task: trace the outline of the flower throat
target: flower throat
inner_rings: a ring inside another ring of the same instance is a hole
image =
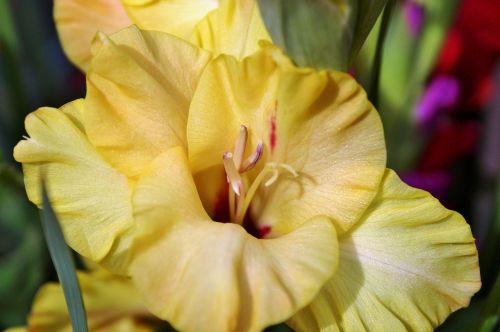
[[[242,179],[247,176],[247,172],[254,168],[262,159],[264,151],[264,147],[262,143],[257,144],[256,149],[247,159],[243,160],[248,139],[248,130],[246,126],[241,125],[239,134],[234,147],[234,151],[226,151],[223,155],[223,161],[228,183],[228,194],[230,222],[242,225],[252,200],[262,183],[265,187],[270,187],[279,177],[282,172],[289,172],[293,177],[297,177],[298,173],[290,166],[286,164],[274,162],[267,162],[262,169],[249,185],[245,186],[246,182]]]

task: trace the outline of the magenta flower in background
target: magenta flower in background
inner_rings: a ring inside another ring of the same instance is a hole
[[[444,204],[446,200],[446,194],[448,189],[451,182],[451,177],[449,173],[441,170],[436,171],[411,171],[403,173],[401,177],[403,181],[411,186],[423,189],[430,192],[433,196],[437,198]]]
[[[415,113],[416,119],[418,124],[422,129],[427,130],[431,128],[439,114],[444,111],[448,111],[456,105],[459,99],[460,87],[458,80],[455,77],[447,75],[436,75],[427,87],[423,95],[417,105],[416,104]]]
[[[420,32],[425,18],[425,9],[423,5],[415,1],[409,0],[405,1],[403,9],[405,14],[407,24],[409,29],[413,36],[417,36]]]

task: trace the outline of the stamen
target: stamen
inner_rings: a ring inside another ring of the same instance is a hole
[[[243,173],[248,171],[255,167],[255,166],[261,158],[263,153],[263,143],[259,143],[257,146],[256,151],[246,159],[240,169],[240,172]]]
[[[228,183],[230,183],[233,190],[236,195],[240,196],[242,190],[243,184],[241,177],[234,163],[233,158],[233,154],[230,152],[225,152],[223,155],[223,160],[224,166],[228,181]]]
[[[274,168],[276,169],[272,169],[272,174],[271,178],[268,179],[264,184],[265,187],[269,187],[270,186],[277,180],[279,176],[279,172],[278,169]]]
[[[265,166],[253,181],[245,195],[246,196],[241,198],[244,200],[242,204],[238,203],[235,219],[235,222],[241,224],[253,198],[258,189],[260,185],[269,174],[272,176],[265,182],[264,181],[264,186],[268,187],[274,183],[278,179],[279,175],[279,167],[291,173],[294,177],[298,177],[298,173],[289,165],[280,163],[272,162],[268,162]]]
[[[228,202],[229,204],[229,212],[230,220],[233,220],[236,212],[236,196],[234,191],[233,190],[229,190],[228,196],[229,196]]]
[[[289,165],[288,164],[272,162],[267,163],[272,167],[275,168],[279,167],[284,169],[288,171],[289,173],[293,175],[293,177],[298,177],[299,174]]]
[[[247,211],[253,198],[261,184],[268,187],[275,183],[279,178],[281,169],[289,173],[295,178],[299,175],[290,165],[274,162],[267,163],[256,176],[248,188],[245,189],[242,177],[244,173],[254,168],[262,158],[264,150],[263,143],[261,142],[257,144],[256,149],[246,160],[243,160],[248,139],[248,128],[241,124],[240,129],[234,149],[234,154],[228,151],[223,154],[223,161],[228,183],[230,184],[229,199],[229,209],[231,221],[238,224],[242,225]],[[275,125],[274,123],[271,134],[275,136]],[[275,137],[274,142],[271,136],[271,143],[275,144]]]
[[[236,167],[236,169],[240,169],[241,165],[243,159],[248,137],[248,131],[246,126],[242,125],[240,127],[240,132],[238,136],[234,150],[234,163]]]

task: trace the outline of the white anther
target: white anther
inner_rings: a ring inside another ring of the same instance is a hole
[[[223,155],[223,160],[224,166],[226,173],[228,182],[231,185],[232,189],[236,195],[240,196],[243,187],[243,183],[240,175],[234,163],[233,158],[233,154],[230,152],[225,152]]]
[[[240,131],[238,136],[234,150],[234,163],[236,167],[236,169],[240,169],[241,165],[244,155],[248,137],[248,130],[246,126],[242,125],[240,127]]]

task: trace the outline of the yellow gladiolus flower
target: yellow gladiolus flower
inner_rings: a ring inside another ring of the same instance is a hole
[[[94,43],[91,69],[87,77],[87,96],[57,109],[43,107],[27,117],[25,126],[30,137],[16,145],[14,157],[23,164],[28,197],[39,205],[39,175],[42,169],[47,178],[48,190],[69,244],[79,253],[119,273],[130,275],[144,298],[148,310],[183,331],[256,331],[285,320],[297,330],[356,330],[364,328],[379,330],[384,326],[424,330],[440,324],[449,313],[466,304],[480,285],[475,245],[467,223],[457,214],[445,209],[427,193],[405,186],[392,171],[385,170],[385,145],[379,116],[358,84],[347,74],[296,67],[275,46],[267,45],[242,60],[226,54],[212,59],[209,53],[171,35],[129,27],[110,37],[102,35]]]
[[[64,50],[69,59],[83,71],[88,71],[91,57],[90,47],[91,42],[98,31],[108,34],[115,32],[132,24],[136,24],[142,29],[166,32],[182,38],[217,54],[222,53],[231,54],[238,57],[243,57],[252,53],[257,50],[259,41],[270,39],[261,17],[255,0],[76,0],[54,0],[54,16],[58,33]]]
[[[89,331],[102,332],[142,332],[155,331],[154,326],[158,321],[144,306],[141,298],[130,279],[119,277],[103,270],[89,272],[78,272],[78,277],[80,284],[83,298],[86,308]],[[42,286],[36,294],[31,311],[28,317],[27,327],[11,328],[5,332],[35,331],[40,332],[72,332],[70,319],[67,309],[62,288],[58,283],[49,283]]]

